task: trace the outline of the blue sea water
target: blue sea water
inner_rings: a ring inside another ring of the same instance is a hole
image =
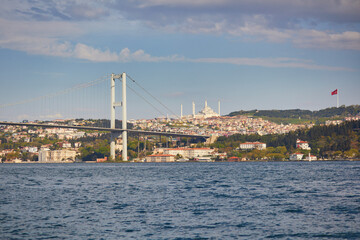
[[[267,239],[360,239],[360,162],[252,162],[230,163],[144,163],[110,164],[0,164],[0,239]]]

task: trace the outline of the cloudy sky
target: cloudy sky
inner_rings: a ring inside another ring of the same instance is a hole
[[[217,101],[221,100],[222,115],[232,111],[256,109],[292,109],[297,108],[314,110],[336,106],[336,96],[331,96],[330,92],[339,88],[340,105],[360,104],[360,0],[153,0],[2,0],[0,11],[0,105],[7,105],[34,97],[49,94],[100,78],[108,74],[125,72],[175,112],[180,113],[180,104],[184,105],[184,114],[191,114],[191,102],[195,101],[198,110],[203,107],[205,98],[211,107],[217,110]],[[129,92],[128,112],[129,118],[151,118],[161,115],[140,97]],[[7,107],[1,107],[0,114],[2,120],[28,117],[36,118],[35,113],[24,115],[23,109],[11,110]],[[67,117],[60,107],[47,114]],[[158,105],[164,115],[169,112]],[[108,112],[104,110],[105,118]]]

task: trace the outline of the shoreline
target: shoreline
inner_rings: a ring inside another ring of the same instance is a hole
[[[134,162],[130,161],[126,162],[98,162],[94,161],[74,162],[37,162],[32,161],[16,162],[0,162],[3,164],[70,164],[74,163],[89,164],[101,164],[116,163],[120,164],[125,163],[123,164],[130,163],[234,163],[259,162],[329,162],[346,161],[350,161],[348,162],[355,161],[360,161],[360,159],[327,159],[325,160],[314,160],[310,161],[306,160],[257,160],[237,161],[224,161],[204,162],[198,161],[178,162]]]

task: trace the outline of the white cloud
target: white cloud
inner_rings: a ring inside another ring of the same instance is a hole
[[[169,16],[171,14],[175,15],[179,22],[184,19],[190,16],[198,16],[206,13],[210,17],[213,15],[220,15],[225,19],[231,22],[246,15],[262,15],[272,19],[280,19],[285,22],[295,19],[316,19],[320,21],[326,21],[343,23],[344,22],[358,22],[360,18],[359,14],[360,10],[360,1],[356,0],[290,0],[198,0],[196,1],[190,0],[125,0],[112,2],[112,5],[122,11],[132,14],[138,14],[140,10],[142,14],[136,16],[148,20],[157,20],[156,15],[167,16],[172,18],[175,16]]]
[[[62,38],[67,38],[70,36],[76,36],[83,32],[76,24],[64,22],[39,22],[17,21],[13,21],[2,19],[0,17],[0,32],[2,33],[0,36],[0,47],[14,50],[23,51],[32,54],[66,57],[71,57],[71,45],[69,41],[58,41]]]
[[[2,47],[24,51],[36,54],[63,56],[69,56],[69,42],[77,36],[95,32],[91,27],[96,25],[97,31],[102,28],[112,32],[115,27],[108,28],[109,23],[120,25],[128,25],[132,22],[162,31],[179,32],[194,34],[227,34],[247,41],[292,42],[296,47],[307,48],[346,49],[359,50],[360,46],[358,26],[360,21],[360,1],[356,0],[266,0],[171,0],[125,0],[121,1],[113,0],[72,0],[54,1],[40,0],[34,1],[12,0],[5,0],[0,11],[0,16],[9,20],[0,19],[0,43]],[[76,49],[76,56],[82,59],[105,61],[109,59],[116,58],[115,54],[105,50],[100,51],[80,45]],[[151,57],[140,51],[130,56],[118,56],[121,61],[161,61],[166,61],[168,57],[162,58]],[[329,31],[319,28],[325,23],[335,23],[337,31]],[[32,44],[37,42],[42,43],[40,48],[31,48]]]
[[[176,55],[166,56],[153,56],[141,49],[132,52],[129,48],[124,48],[118,52],[105,48],[96,48],[80,42],[74,43],[74,39],[89,32],[91,27],[84,28],[81,23],[66,21],[36,21],[12,20],[0,18],[0,47],[26,52],[32,54],[81,59],[94,62],[173,62],[177,61],[192,62],[224,63],[228,64],[270,67],[288,67],[310,69],[335,70],[350,70],[342,67],[323,66],[313,63],[297,59],[277,58],[208,58],[190,59]],[[213,34],[227,34],[240,37],[247,40],[278,42],[292,42],[296,47],[307,48],[342,49],[360,50],[360,33],[355,31],[345,31],[341,32],[300,29],[296,30],[287,28],[270,27],[268,18],[261,14],[257,14],[245,17],[240,20],[235,18],[235,22],[230,22],[234,17],[230,14],[224,16],[221,9],[216,14],[209,16],[210,12],[203,13],[198,16],[185,16],[177,23],[162,21],[162,26],[151,26],[165,29],[169,31],[179,31],[194,34],[198,33]],[[204,0],[193,3],[193,1],[171,1],[153,0],[151,1],[137,1],[138,7],[147,8],[151,6],[164,6],[166,11],[169,4],[173,6],[178,5],[190,7],[207,4],[211,6],[223,4],[225,8],[232,6],[237,7],[236,3],[231,0],[218,1],[214,0],[210,1]],[[85,14],[90,18],[102,13],[91,12],[95,9],[84,7],[84,12],[77,15]],[[152,24],[159,24],[158,19],[145,19]],[[101,23],[95,23],[96,27],[101,29]],[[77,1],[77,6],[85,3],[81,1]],[[73,5],[65,4],[62,9]],[[190,12],[195,11],[190,8]]]
[[[360,50],[360,32],[349,31],[338,33],[321,31],[313,30],[301,30],[297,32],[293,32],[294,37],[292,38],[292,42],[296,45],[300,47],[307,48],[314,48],[335,49],[359,50]]]
[[[75,58],[87,60],[95,62],[169,62],[180,61],[184,59],[175,55],[171,56],[161,57],[152,56],[144,52],[144,50],[140,49],[134,52],[132,52],[127,48],[122,49],[119,53],[112,52],[108,49],[104,51],[88,46],[84,44],[77,44],[73,54]]]
[[[164,0],[125,0],[125,4],[116,1],[111,6],[128,19],[133,19],[141,22],[147,26],[159,30],[173,32],[181,32],[193,34],[227,34],[238,37],[247,41],[288,42],[293,43],[295,47],[308,48],[343,49],[360,50],[359,32],[360,14],[360,1],[356,0],[282,0],[201,0],[197,1],[187,0],[174,0],[170,1]],[[329,26],[327,30],[325,26]]]
[[[15,117],[17,121],[28,120],[36,120],[34,119],[41,120],[59,119],[63,119],[65,117],[60,113],[54,113],[56,114],[42,115],[38,116],[34,116],[26,114],[21,114]]]
[[[153,56],[140,49],[133,52],[127,48],[123,48],[120,52],[112,51],[109,49],[102,50],[82,43],[78,43],[74,45],[68,41],[61,41],[61,35],[66,36],[77,29],[77,26],[64,24],[65,26],[55,21],[55,26],[59,27],[58,33],[49,27],[53,25],[47,22],[35,27],[31,31],[31,26],[27,23],[17,21],[12,30],[6,30],[0,37],[0,47],[23,51],[32,54],[81,59],[93,62],[172,62],[180,61],[187,62],[218,63],[251,66],[274,67],[283,67],[310,69],[327,70],[350,70],[342,67],[323,66],[307,61],[299,59],[281,58],[204,58],[194,59],[182,57],[177,55],[165,56]],[[246,35],[262,36],[270,41],[284,41],[291,38],[291,34],[298,34],[295,43],[301,47],[320,47],[335,48],[340,47],[352,49],[360,49],[359,44],[360,34],[355,32],[348,32],[341,34],[334,34],[317,31],[300,31],[296,33],[282,32],[264,29],[260,26],[248,26],[235,30],[234,34]],[[8,22],[0,19],[0,28],[2,31]],[[43,27],[44,31],[39,30]]]
[[[57,119],[61,119],[65,117],[60,113],[54,113],[56,114],[41,115],[40,115],[38,120],[44,120]]]
[[[310,60],[299,59],[293,58],[201,58],[195,59],[188,60],[192,62],[205,63],[231,64],[235,65],[248,66],[256,66],[274,68],[297,68],[317,70],[343,71],[352,71],[352,69],[347,68],[319,65]]]
[[[338,32],[328,31],[323,31],[307,29],[291,30],[271,29],[260,25],[247,23],[245,25],[237,28],[230,29],[228,33],[232,35],[242,36],[246,39],[257,40],[255,41],[265,40],[271,42],[284,42],[288,41],[294,44],[295,46],[303,48],[311,48],[334,49],[360,50],[360,33],[353,31]]]
[[[118,54],[109,51],[108,49],[104,51],[88,46],[84,44],[78,43],[73,51],[73,57],[80,59],[89,60],[89,61],[98,62],[114,62],[118,61],[119,57]]]
[[[30,54],[51,56],[60,57],[67,57],[86,60],[94,62],[147,62],[178,61],[183,59],[177,55],[161,57],[152,56],[140,49],[134,52],[132,52],[127,48],[122,49],[119,53],[107,49],[103,50],[92,47],[82,43],[73,44],[69,41],[61,39],[68,39],[83,34],[84,31],[78,24],[65,22],[41,22],[13,21],[5,20],[0,18],[0,32],[2,33],[0,36],[0,47],[20,51],[26,52]]]

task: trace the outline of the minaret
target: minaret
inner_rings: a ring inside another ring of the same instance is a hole
[[[183,105],[181,103],[181,113],[180,116],[182,120],[183,117]]]
[[[205,100],[205,108],[207,108],[207,100]]]
[[[192,113],[194,119],[195,117],[195,104],[193,100],[192,105],[192,109],[193,115]]]
[[[219,116],[221,116],[220,107],[220,99],[218,102],[218,112]]]

